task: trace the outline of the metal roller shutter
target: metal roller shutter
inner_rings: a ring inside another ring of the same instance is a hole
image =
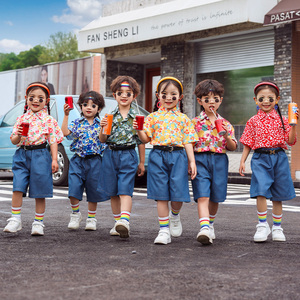
[[[250,68],[274,65],[274,31],[272,27],[271,31],[270,29],[257,32],[249,32],[238,35],[220,38],[203,40],[196,45],[196,70],[198,74],[204,73]]]

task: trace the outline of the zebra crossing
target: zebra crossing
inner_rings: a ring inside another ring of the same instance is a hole
[[[222,205],[248,205],[256,206],[256,200],[251,198],[249,193],[250,185],[234,184],[228,184],[226,201]],[[11,201],[12,193],[12,182],[0,182],[0,202]],[[68,196],[68,187],[54,187],[53,192],[53,199],[66,199]],[[147,187],[135,187],[133,195],[135,197],[147,198]],[[300,212],[300,204],[289,205],[288,202],[283,202],[283,210],[288,211]],[[192,200],[193,195],[191,183],[189,183],[190,194]],[[296,193],[296,197],[300,197],[300,189],[295,189]],[[272,207],[272,202],[269,200],[267,200],[268,209]]]

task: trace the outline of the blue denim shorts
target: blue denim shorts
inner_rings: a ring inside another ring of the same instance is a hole
[[[104,151],[102,162],[102,170],[99,178],[98,189],[100,191],[104,191],[109,197],[120,195],[127,195],[132,197],[134,189],[135,178],[137,170],[138,164],[138,157],[135,149],[121,150],[112,150],[107,147]]]
[[[19,191],[25,194],[29,185],[29,198],[48,198],[53,197],[53,191],[52,166],[52,159],[48,149],[44,149],[27,150],[21,149],[17,149],[13,157],[13,163],[12,167],[13,175],[13,191]]]
[[[290,200],[296,197],[292,179],[291,177],[288,159],[286,152],[282,151],[275,154],[254,153],[251,160],[252,178],[251,176],[250,197],[255,198],[258,196],[262,196],[273,201],[283,201]]]
[[[157,149],[152,149],[149,155],[147,177],[147,195],[149,199],[182,202],[190,202],[189,186],[188,181],[188,159],[185,150],[177,150],[170,152]]]
[[[73,197],[81,201],[83,194],[84,190],[85,190],[88,202],[100,202],[105,201],[111,199],[103,192],[97,192],[99,177],[102,170],[101,168],[102,160],[100,155],[90,158],[82,158],[75,154],[70,160],[69,173],[68,182],[69,180],[69,192],[68,196]]]
[[[207,197],[213,202],[225,202],[227,194],[228,170],[228,158],[227,154],[223,153],[218,153],[204,152],[202,153],[195,153],[195,157],[197,169],[197,174],[195,178],[192,182],[194,200],[197,202],[197,199],[201,197]]]

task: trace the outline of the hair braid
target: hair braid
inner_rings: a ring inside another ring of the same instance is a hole
[[[279,115],[283,126],[283,130],[285,131],[284,121],[283,120],[282,116],[281,111],[278,104],[277,105],[277,111]]]

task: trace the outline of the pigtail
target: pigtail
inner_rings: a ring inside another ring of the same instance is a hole
[[[284,132],[285,130],[285,128],[284,123],[280,109],[278,104],[277,103],[277,108],[276,108],[281,120],[283,127]]]
[[[158,110],[160,106],[160,102],[157,96],[156,99],[153,109],[153,112],[159,111]]]
[[[179,108],[182,114],[183,112],[183,100],[182,98],[179,102]]]
[[[28,109],[27,100],[25,101],[24,112],[23,111],[24,115],[26,113]]]
[[[50,111],[51,113],[50,108],[50,100],[47,104],[48,113],[50,116]]]

